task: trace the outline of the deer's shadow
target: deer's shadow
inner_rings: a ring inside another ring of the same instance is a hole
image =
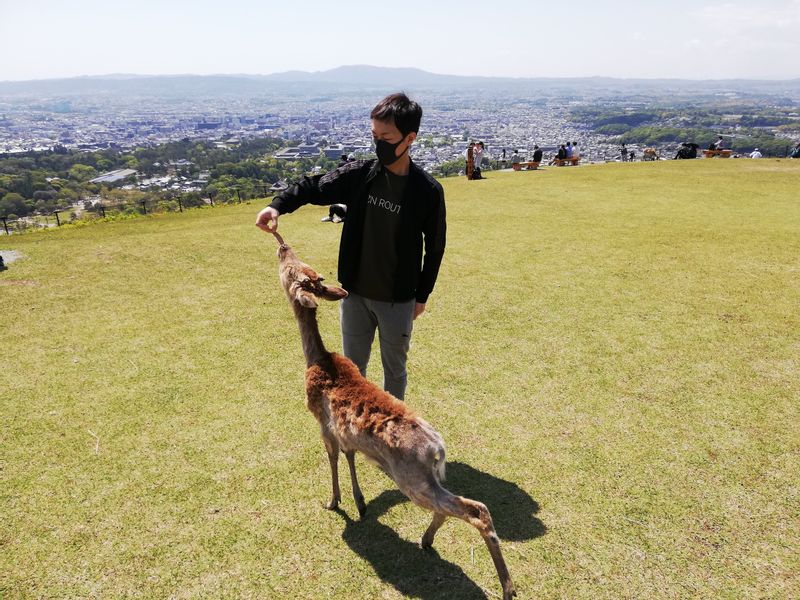
[[[381,523],[378,518],[396,505],[409,500],[398,490],[387,490],[369,502],[364,520],[354,521],[343,510],[336,510],[345,521],[342,538],[354,552],[368,561],[381,579],[392,585],[403,595],[424,600],[440,600],[456,598],[468,600],[488,598],[483,590],[470,579],[459,566],[441,558],[434,550],[422,550],[417,543],[402,539],[393,529]],[[447,480],[443,485],[453,493],[483,502],[490,510],[498,536],[504,540],[523,541],[546,534],[546,527],[535,515],[539,510],[539,504],[517,485],[477,470],[463,463],[456,462],[447,464]],[[474,536],[477,544],[482,544],[480,536],[474,528],[454,518],[460,528],[459,535]],[[419,537],[429,524],[431,513],[420,510]]]

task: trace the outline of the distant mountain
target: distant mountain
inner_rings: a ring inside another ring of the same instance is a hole
[[[309,92],[313,93],[354,92],[379,89],[386,91],[404,89],[410,92],[477,89],[495,93],[504,91],[545,96],[564,96],[581,93],[595,93],[600,95],[639,94],[709,94],[729,92],[788,96],[800,100],[800,79],[788,80],[691,80],[669,79],[620,79],[604,77],[570,78],[521,78],[464,76],[437,74],[414,68],[390,68],[365,65],[351,65],[318,72],[292,71],[267,75],[166,75],[162,76],[127,74],[117,74],[59,79],[0,82],[0,96],[26,96],[102,94],[123,94],[166,97],[216,97],[230,95],[252,95],[288,92]]]
[[[492,80],[513,80],[506,78],[496,78],[461,76],[437,74],[415,68],[393,68],[364,65],[351,65],[318,72],[292,71],[268,75],[263,78],[272,81],[357,84],[378,85],[439,85],[449,83],[465,83],[476,82],[485,83]]]

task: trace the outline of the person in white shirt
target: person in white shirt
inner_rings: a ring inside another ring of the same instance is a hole
[[[754,159],[762,158],[762,155],[757,147],[755,149],[749,156]]]
[[[473,153],[474,157],[474,164],[473,179],[482,179],[481,165],[483,158],[484,148],[484,144],[482,141],[476,143],[474,147]]]

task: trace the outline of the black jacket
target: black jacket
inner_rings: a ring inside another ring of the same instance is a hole
[[[411,161],[402,205],[411,209],[402,211],[397,243],[398,262],[394,288],[394,301],[415,300],[420,303],[425,303],[433,289],[444,253],[446,238],[446,212],[442,185]],[[282,214],[290,213],[305,204],[326,205],[339,203],[347,205],[347,216],[343,224],[338,263],[338,278],[345,289],[350,289],[356,280],[363,235],[365,207],[371,182],[382,168],[376,159],[354,161],[323,175],[308,176],[274,198],[270,205]]]

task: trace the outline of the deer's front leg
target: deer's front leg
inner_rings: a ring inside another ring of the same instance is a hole
[[[338,477],[338,467],[339,445],[333,433],[325,427],[321,426],[322,436],[328,456],[331,469],[332,487],[332,496],[330,501],[325,507],[332,510],[337,508],[341,499],[340,489]]]
[[[329,509],[337,509],[341,498],[338,476],[338,456],[340,450],[338,440],[329,426],[329,419],[323,407],[323,393],[319,386],[313,383],[314,368],[307,372],[306,379],[307,408],[312,412],[319,423],[321,435],[328,455],[331,470],[332,488],[332,494],[330,502],[325,507]]]

